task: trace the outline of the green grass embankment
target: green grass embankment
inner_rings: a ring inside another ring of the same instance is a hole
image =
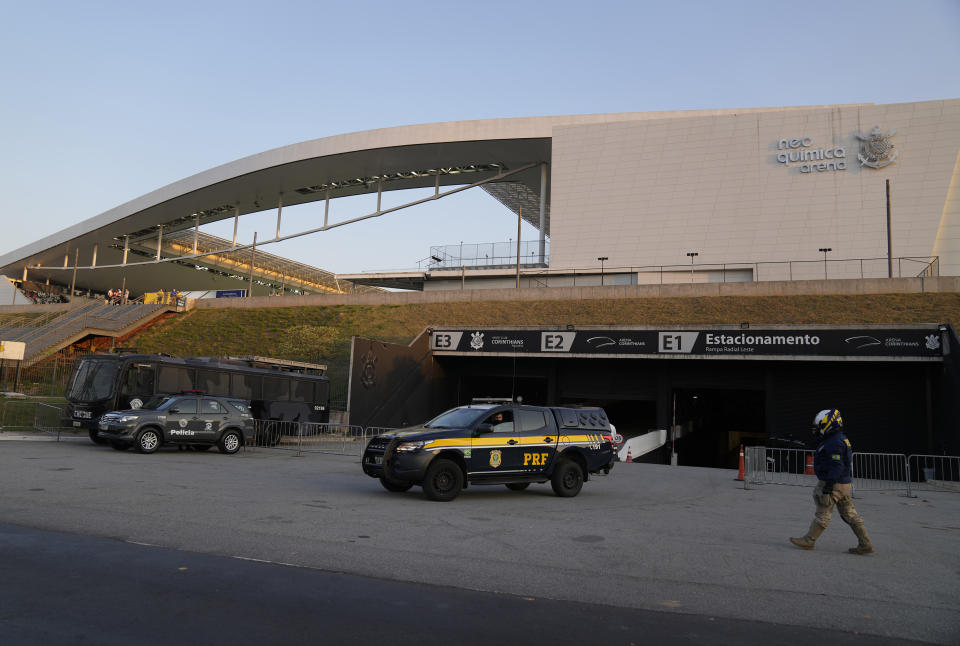
[[[163,352],[177,356],[213,356],[255,354],[306,361],[329,362],[333,375],[345,373],[351,335],[407,344],[426,326],[450,326],[649,325],[653,326],[729,324],[748,322],[754,326],[765,324],[902,324],[940,322],[960,323],[960,293],[921,294],[663,298],[435,303],[403,305],[306,307],[193,310],[132,338],[127,344],[147,353]],[[324,342],[312,343],[309,339],[322,337]],[[311,336],[313,330],[324,334]]]

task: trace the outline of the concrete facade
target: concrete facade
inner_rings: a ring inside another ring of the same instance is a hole
[[[290,145],[236,160],[178,181],[0,257],[0,272],[16,280],[33,280],[100,293],[124,283],[134,295],[170,284],[184,290],[241,288],[253,241],[222,240],[223,248],[202,252],[188,244],[204,224],[275,209],[294,205],[395,190],[432,187],[438,200],[442,189],[479,185],[550,238],[550,262],[522,268],[521,286],[575,287],[583,285],[674,283],[813,280],[823,278],[881,278],[887,276],[886,180],[891,183],[893,276],[960,276],[960,98],[934,101],[881,105],[867,104],[574,115],[422,124],[344,134]],[[421,290],[510,287],[516,280],[507,260],[497,272],[464,263],[394,274],[349,274],[336,277],[359,284]],[[258,249],[294,236],[315,235],[358,219],[337,221],[335,206],[333,219],[316,228],[258,240]],[[208,255],[234,263],[236,271],[194,271]],[[265,291],[280,290],[284,280],[259,274]],[[860,161],[862,138],[873,141],[867,165]],[[378,209],[362,218],[389,214]],[[182,244],[169,243],[180,232]]]
[[[859,277],[860,263],[839,263],[840,259],[877,258],[867,267],[866,276],[886,276],[887,241],[885,180],[890,180],[892,197],[892,256],[925,258],[938,255],[940,275],[960,275],[960,99],[914,103],[733,111],[708,117],[695,114],[553,127],[550,269],[597,266],[597,258],[605,255],[607,267],[679,265],[690,262],[687,252],[697,252],[696,264],[765,263],[824,259],[818,249],[829,247],[831,277]],[[875,125],[894,147],[896,159],[879,170],[859,163],[860,136],[868,136]],[[791,266],[792,279],[823,278],[823,266],[814,263]],[[787,265],[762,265],[760,279],[787,279]],[[805,166],[804,155],[818,157],[825,150],[827,157]]]

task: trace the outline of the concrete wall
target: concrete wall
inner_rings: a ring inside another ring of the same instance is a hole
[[[286,296],[243,298],[205,299],[188,302],[188,309],[249,308],[351,305],[399,305],[417,303],[468,302],[473,301],[558,300],[677,297],[816,295],[829,294],[870,294],[948,292],[960,292],[960,277],[956,276],[931,278],[862,279],[814,281],[787,281],[648,285],[565,287],[550,288],[454,290],[437,292],[399,292],[378,294]]]
[[[843,106],[756,112],[749,110],[710,116],[700,115],[554,127],[551,185],[551,269],[595,266],[597,256],[607,256],[607,266],[680,265],[690,262],[686,252],[698,252],[697,263],[709,264],[822,259],[817,249],[831,247],[830,259],[887,257],[885,179],[892,183],[893,257],[940,255],[940,275],[960,275],[960,176],[957,167],[960,144],[960,99],[900,104]],[[868,134],[875,125],[885,134],[896,131],[890,139],[899,155],[895,161],[881,170],[860,165],[858,133]],[[843,148],[845,169],[803,171],[802,162],[780,163],[778,153]],[[860,276],[858,263],[830,268],[837,278]],[[822,268],[813,263],[793,269],[810,275],[794,274],[793,279],[815,279]],[[780,140],[809,138],[808,145],[781,149]],[[876,275],[887,275],[884,262]]]

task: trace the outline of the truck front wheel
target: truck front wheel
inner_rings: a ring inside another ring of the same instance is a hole
[[[422,487],[425,495],[429,500],[438,501],[450,501],[456,498],[463,486],[463,472],[455,462],[445,459],[437,459],[428,467]]]

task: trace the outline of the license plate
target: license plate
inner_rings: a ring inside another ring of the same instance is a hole
[[[381,456],[371,456],[371,457],[368,461],[376,465],[381,465],[383,461],[383,457]]]
[[[80,427],[81,425],[81,423],[77,421],[73,421],[73,426],[76,427]]]

